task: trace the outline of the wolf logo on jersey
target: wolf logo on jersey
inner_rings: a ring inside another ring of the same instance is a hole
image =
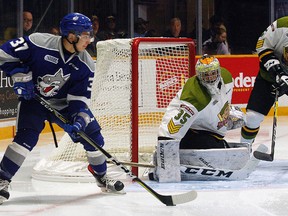
[[[64,76],[62,68],[61,68],[53,75],[48,74],[41,77],[39,76],[37,80],[37,88],[42,95],[47,97],[51,97],[57,94],[57,93],[70,77],[70,74],[68,74]]]

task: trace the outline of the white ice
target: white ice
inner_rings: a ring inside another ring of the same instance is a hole
[[[15,216],[35,216],[39,215],[44,216],[67,216],[116,216],[150,216],[154,215],[179,216],[288,216],[288,210],[288,129],[288,117],[279,116],[278,123],[275,154],[275,158],[273,162],[269,162],[261,161],[256,170],[247,179],[240,181],[189,181],[178,183],[159,183],[150,181],[145,177],[140,177],[143,181],[159,193],[164,194],[174,194],[186,192],[190,190],[195,190],[199,193],[197,199],[191,202],[175,206],[166,206],[160,202],[137,183],[126,182],[126,195],[112,195],[102,194],[95,183],[65,183],[41,181],[37,180],[31,178],[32,167],[38,162],[43,155],[53,145],[45,146],[38,145],[29,156],[18,173],[15,176],[9,189],[11,195],[9,200],[0,206],[0,215]],[[261,130],[254,145],[256,146],[261,143],[265,144],[270,150],[272,126],[272,117],[267,117],[261,126]],[[230,131],[227,137],[227,141],[238,142],[240,130]],[[1,158],[4,152],[4,148],[0,153]]]

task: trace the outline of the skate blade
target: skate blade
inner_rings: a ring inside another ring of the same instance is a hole
[[[123,190],[117,191],[113,191],[105,188],[101,188],[101,190],[103,194],[116,195],[123,195],[127,193]]]

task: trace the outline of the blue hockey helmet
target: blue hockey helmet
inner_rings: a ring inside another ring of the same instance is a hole
[[[68,36],[69,33],[72,33],[78,35],[76,36],[80,36],[82,32],[89,32],[91,35],[93,31],[92,27],[92,23],[90,19],[86,16],[80,13],[70,13],[63,18],[60,23],[60,31],[62,36]]]

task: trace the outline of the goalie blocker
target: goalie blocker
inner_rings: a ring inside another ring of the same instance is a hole
[[[192,167],[220,168],[226,170],[241,170],[247,163],[250,159],[251,151],[251,145],[244,143],[228,143],[230,148],[216,149],[201,149],[197,150],[187,149],[179,149],[179,140],[160,140],[158,142],[157,149],[154,153],[153,157],[153,161],[155,168],[150,169],[149,178],[151,180],[156,180],[162,183],[175,182],[179,182],[182,180],[195,180],[195,176],[180,171],[185,167],[194,166]],[[207,180],[210,180],[212,176],[207,175]]]

